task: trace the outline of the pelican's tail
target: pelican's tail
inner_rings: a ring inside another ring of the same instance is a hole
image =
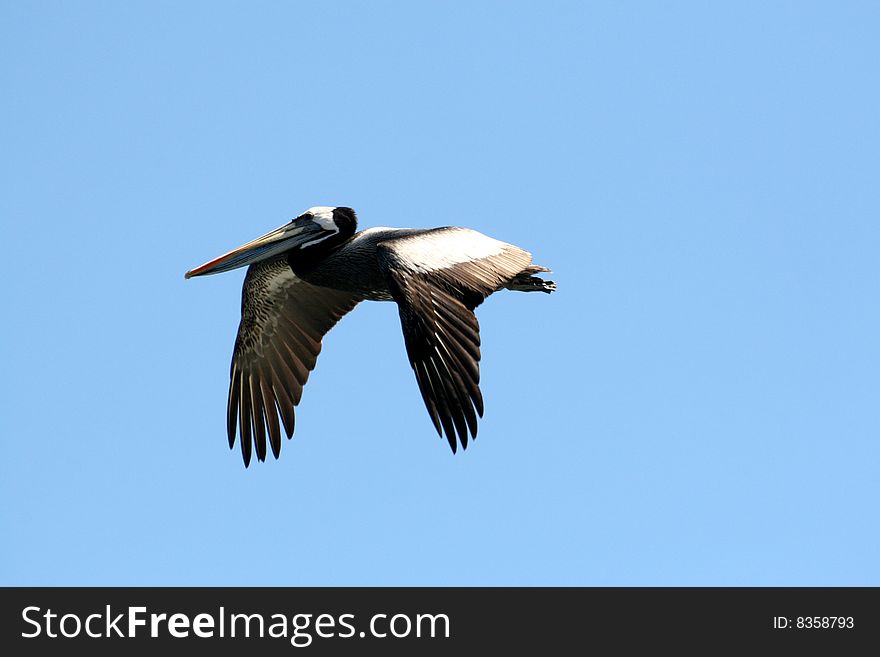
[[[526,292],[537,291],[541,291],[546,293],[550,293],[556,290],[556,283],[531,275],[540,272],[549,272],[550,270],[544,267],[536,265],[529,265],[503,286],[509,290]]]

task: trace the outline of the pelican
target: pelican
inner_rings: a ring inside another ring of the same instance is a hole
[[[293,436],[296,406],[320,352],[324,335],[362,300],[397,302],[407,354],[428,412],[439,435],[446,438],[453,452],[477,437],[477,417],[484,409],[479,383],[480,336],[474,309],[489,295],[501,289],[552,292],[557,285],[532,274],[551,271],[533,263],[530,252],[466,228],[403,229],[379,227],[356,232],[357,218],[352,208],[315,206],[281,227],[185,273],[185,278],[221,273],[249,265],[243,284],[240,322],[232,357],[227,413],[227,430],[230,449],[234,447],[237,431],[244,465],[248,467],[254,449],[260,462],[266,460],[267,441],[276,460],[282,448],[282,427],[288,438]]]

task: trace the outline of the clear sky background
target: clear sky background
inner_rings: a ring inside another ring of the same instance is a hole
[[[419,2],[18,2],[0,4],[0,142],[3,294],[0,461],[0,584],[60,585],[880,585],[880,322],[878,260],[880,249],[880,8],[872,2]],[[226,394],[244,270],[185,282],[184,271],[282,224],[311,205],[351,205],[364,227],[465,225],[529,249],[560,285],[556,295],[498,293],[480,307],[486,411],[476,443],[454,456],[433,430],[407,361],[394,304],[363,303],[329,334],[280,460],[245,467],[225,437]]]

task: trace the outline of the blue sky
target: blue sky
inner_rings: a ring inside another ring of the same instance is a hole
[[[3,222],[2,423],[0,584],[46,585],[879,585],[880,360],[877,253],[880,248],[879,12],[874,2],[454,3],[4,2],[0,8],[0,216]],[[498,293],[480,307],[486,411],[476,443],[454,456],[433,430],[406,359],[396,310],[392,304],[364,303],[329,334],[280,460],[245,468],[226,445],[224,413],[243,271],[184,282],[184,271],[285,222],[311,205],[354,206],[363,227],[464,225],[530,250],[560,285],[554,296]]]

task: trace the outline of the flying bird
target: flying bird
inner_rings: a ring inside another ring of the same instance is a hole
[[[184,274],[186,278],[224,272],[249,265],[243,285],[240,322],[232,357],[227,414],[227,431],[230,448],[234,447],[237,431],[245,467],[249,465],[254,449],[260,462],[266,460],[267,441],[276,460],[280,456],[283,429],[289,439],[294,431],[295,409],[321,349],[323,336],[362,300],[395,301],[398,307],[407,353],[426,407],[439,436],[445,436],[454,454],[459,443],[464,450],[477,433],[477,416],[483,417],[483,401],[479,385],[480,336],[474,309],[490,294],[502,290],[554,292],[556,284],[533,275],[550,270],[532,263],[531,253],[467,228],[406,229],[378,227],[356,232],[357,218],[352,208],[319,206],[311,208],[283,226]]]

